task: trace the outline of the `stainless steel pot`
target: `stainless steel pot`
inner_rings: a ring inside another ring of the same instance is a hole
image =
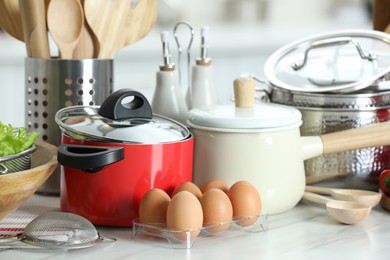
[[[390,102],[390,82],[388,81],[390,68],[390,35],[380,32],[367,30],[357,31],[339,31],[312,36],[292,43],[281,48],[271,55],[265,64],[264,71],[271,89],[269,97],[272,102],[292,106],[299,109],[302,114],[303,123],[300,129],[302,135],[319,135],[362,126],[389,120]],[[358,181],[352,184],[351,179],[356,180],[357,176],[368,188],[377,188],[378,175],[381,171],[390,167],[390,146],[380,146],[324,155],[305,161],[306,183],[313,183],[333,179],[337,176],[348,178],[348,182],[344,182],[344,186],[355,187],[363,185]]]
[[[302,135],[315,135],[335,132],[347,129],[359,127],[389,120],[390,104],[390,91],[336,95],[332,94],[319,94],[293,93],[285,91],[281,89],[274,89],[271,99],[276,103],[287,104],[298,108],[302,112],[303,123],[300,129]],[[340,176],[348,178],[352,177],[356,177],[368,183],[361,184],[371,188],[377,186],[378,177],[379,173],[385,169],[390,168],[390,146],[379,146],[319,156],[306,161],[305,163],[306,183],[312,183],[332,179]],[[356,181],[355,185],[360,184]]]

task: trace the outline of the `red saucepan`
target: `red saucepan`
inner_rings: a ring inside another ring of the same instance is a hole
[[[141,199],[147,190],[156,187],[169,192],[181,182],[192,180],[193,146],[193,137],[186,127],[175,121],[152,113],[148,100],[141,93],[128,89],[122,89],[109,96],[100,107],[94,106],[76,106],[64,108],[57,112],[55,120],[63,132],[62,143],[58,149],[58,161],[63,167],[61,175],[61,207],[63,211],[75,213],[85,217],[95,224],[113,226],[131,226],[132,219],[138,217],[138,209]]]

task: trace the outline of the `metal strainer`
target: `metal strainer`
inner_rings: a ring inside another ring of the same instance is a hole
[[[25,228],[23,232],[13,237],[0,239],[0,244],[16,239],[24,243],[35,246],[42,247],[49,249],[77,249],[90,247],[103,242],[116,242],[115,238],[100,235],[92,223],[83,217],[72,213],[60,212],[50,212],[39,216],[32,220]]]
[[[36,149],[37,148],[35,145],[30,148],[24,151],[17,154],[14,154],[6,156],[0,157],[0,175],[16,172],[27,170],[31,168],[31,164],[32,154]]]

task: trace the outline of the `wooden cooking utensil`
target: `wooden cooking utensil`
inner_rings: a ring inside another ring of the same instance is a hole
[[[47,10],[50,2],[50,0],[44,0],[45,4],[45,10]]]
[[[50,58],[50,53],[46,23],[46,13],[45,4],[44,0],[37,0],[33,1],[25,0],[19,0],[19,5],[23,28],[24,39],[26,44],[27,55],[30,57],[39,58]]]
[[[43,141],[36,141],[37,150],[32,155],[31,164],[31,168],[27,170],[10,174],[5,174],[0,176],[1,189],[0,190],[0,221],[14,211],[36,192],[39,187],[44,183],[57,167],[58,164],[57,159],[57,148],[58,147]]]
[[[385,32],[390,34],[390,24],[388,26],[387,24],[387,28],[386,26],[384,33]]]
[[[390,211],[390,197],[389,197],[381,191],[380,192],[382,196],[380,203],[382,207],[383,208],[388,211]]]
[[[17,0],[0,0],[0,24],[4,31],[6,32],[15,38],[21,41],[24,41],[23,29],[21,17],[19,7],[19,1]]]
[[[96,57],[99,49],[99,45],[95,36],[93,32],[86,21],[87,20],[84,20],[83,27],[81,33],[81,35],[77,44],[74,51],[73,56],[74,59],[83,59],[92,58]],[[84,6],[84,0],[80,0],[81,5]]]
[[[123,37],[126,19],[131,7],[131,0],[85,0],[84,5],[85,16],[88,23],[98,40],[100,47],[98,57],[102,59],[108,58],[112,58],[116,50],[123,46]]]
[[[304,192],[303,199],[309,201],[325,205],[330,216],[342,223],[347,224],[355,224],[363,220],[368,217],[371,211],[371,208],[357,202],[350,201],[334,200],[328,198],[314,193],[308,192]]]
[[[373,29],[376,30],[381,31],[385,31],[390,22],[389,9],[390,4],[390,0],[375,0],[371,2],[373,2],[372,17],[372,21]]]
[[[74,50],[77,44],[80,37],[81,33],[83,27],[84,19],[83,9],[81,3],[77,0],[50,0],[47,14],[48,24],[49,30],[54,40],[57,44],[60,51],[60,57],[63,59],[72,59]]]
[[[354,201],[360,203],[369,207],[375,207],[379,203],[381,199],[381,193],[366,190],[350,189],[340,189],[330,188],[315,186],[306,186],[305,191],[321,194],[325,194],[330,195],[340,200],[350,201]]]
[[[155,0],[139,0],[134,8],[131,9],[127,17],[124,32],[125,37],[124,46],[129,45],[138,41],[144,37],[150,32],[154,25],[157,19],[158,10],[157,1]]]

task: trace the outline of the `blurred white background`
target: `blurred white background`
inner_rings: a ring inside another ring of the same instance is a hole
[[[140,41],[119,51],[115,57],[114,66],[114,89],[128,87],[139,90],[151,101],[155,86],[155,73],[162,62],[160,32],[164,30],[172,31],[175,24],[183,19],[193,25],[196,33],[191,51],[192,55],[192,64],[199,53],[200,39],[199,35],[200,29],[204,24],[210,26],[210,32],[209,36],[210,44],[209,54],[213,58],[216,84],[218,89],[221,102],[228,102],[232,92],[232,82],[240,73],[249,72],[263,77],[263,65],[268,56],[282,46],[300,38],[320,33],[343,29],[372,29],[370,0],[211,0],[199,0],[195,1],[185,0],[159,0],[159,15],[157,23],[150,34]],[[0,76],[1,80],[0,93],[0,121],[18,126],[24,126],[24,60],[26,53],[24,44],[4,33],[0,33]],[[173,35],[170,43],[174,62],[177,63],[177,50]],[[179,35],[185,48],[189,33],[184,31]],[[182,86],[184,92],[187,85],[186,80]],[[186,65],[181,69],[186,71]]]

